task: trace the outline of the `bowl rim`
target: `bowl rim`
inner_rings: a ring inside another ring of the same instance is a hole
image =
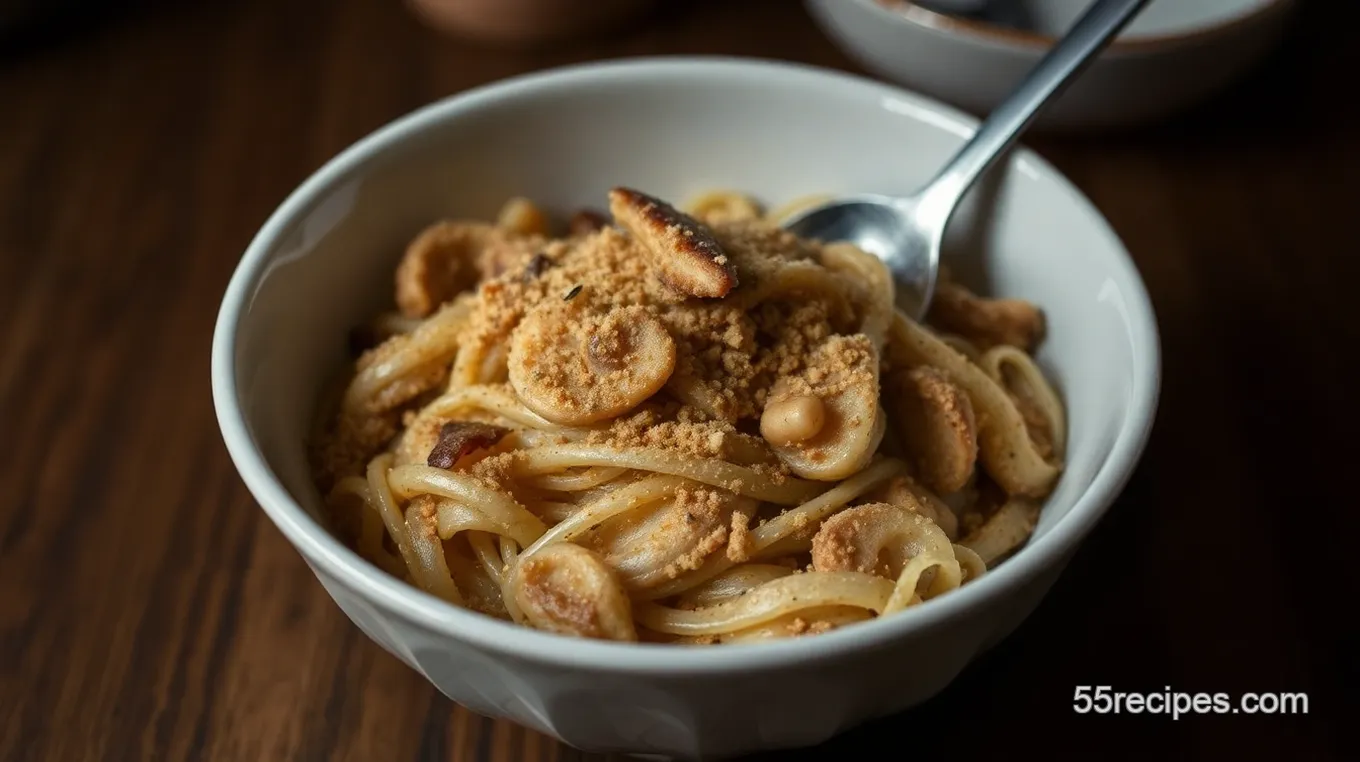
[[[884,18],[912,24],[945,38],[968,38],[1038,54],[1054,46],[1060,36],[1012,28],[987,22],[944,14],[922,6],[911,0],[855,0],[859,5],[867,7]],[[1200,43],[1231,33],[1275,15],[1282,15],[1292,8],[1299,0],[1266,0],[1261,6],[1182,31],[1115,39],[1100,56],[1163,52]]]
[[[1095,218],[1115,244],[1113,277],[1119,279],[1132,342],[1133,380],[1122,425],[1090,484],[1060,521],[1006,562],[973,583],[900,614],[806,638],[699,649],[663,644],[594,641],[542,632],[456,607],[378,569],[339,541],[289,494],[256,446],[237,391],[237,330],[275,247],[301,216],[335,185],[411,135],[494,102],[601,83],[682,76],[714,81],[745,77],[782,78],[808,90],[847,90],[919,106],[935,126],[969,136],[978,120],[934,100],[882,82],[825,68],[757,58],[718,56],[661,56],[618,59],[559,67],[497,81],[434,102],[394,120],[351,145],[314,172],[270,216],[248,246],[225,291],[213,334],[211,378],[215,411],[227,450],[247,489],[278,528],[313,567],[386,613],[483,650],[570,669],[668,675],[749,672],[803,662],[818,662],[884,646],[908,636],[1003,604],[1012,592],[1062,563],[1107,511],[1135,469],[1148,440],[1161,390],[1161,348],[1156,319],[1144,284],[1122,241],[1091,202],[1049,163],[1020,145],[1009,161],[1025,163],[1069,194],[1082,213]]]

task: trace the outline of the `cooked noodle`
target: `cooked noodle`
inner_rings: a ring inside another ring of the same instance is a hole
[[[747,195],[725,191],[706,194],[679,211],[629,190],[610,194],[615,226],[601,225],[602,215],[579,213],[564,238],[548,238],[548,216],[524,198],[510,201],[495,223],[442,221],[414,239],[397,273],[397,309],[377,316],[366,332],[378,341],[358,357],[312,451],[316,475],[337,531],[374,565],[452,604],[549,632],[581,637],[683,644],[756,642],[828,631],[914,607],[976,580],[1026,542],[1063,467],[1067,425],[1062,401],[1029,352],[995,338],[1026,334],[992,321],[1038,309],[1013,299],[1001,310],[951,283],[951,333],[939,333],[895,310],[894,284],[882,262],[852,246],[799,240],[777,226],[804,201],[770,213]],[[910,397],[911,427],[898,412],[903,395]]]

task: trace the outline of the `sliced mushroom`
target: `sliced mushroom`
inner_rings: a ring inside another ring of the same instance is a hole
[[[1027,352],[1032,351],[1043,337],[1046,322],[1043,313],[1035,304],[1019,299],[990,299],[977,296],[963,286],[943,276],[937,285],[927,322],[947,333],[957,333],[984,349],[997,345],[1014,346]]]
[[[831,336],[809,355],[807,369],[799,376],[779,380],[770,391],[761,423],[762,434],[776,434],[774,441],[766,437],[779,458],[796,474],[807,479],[834,481],[849,477],[866,466],[872,458],[883,438],[886,414],[879,404],[878,362],[876,352],[867,336]],[[787,434],[800,435],[815,427],[819,405],[821,421],[814,435],[803,439],[790,438]],[[808,403],[809,396],[817,398],[819,403]]]
[[[738,283],[735,269],[727,254],[706,226],[663,201],[630,188],[616,188],[609,193],[611,212],[616,222],[631,234],[650,255],[662,281],[682,293],[697,297],[714,298],[725,297]]]
[[[895,477],[887,483],[866,495],[867,501],[891,504],[920,514],[928,518],[941,528],[951,541],[956,540],[959,535],[959,522],[956,514],[946,502],[922,486],[909,476],[904,474]]]
[[[473,225],[454,222],[440,222],[426,229],[410,243],[402,260],[396,271],[396,301],[403,314],[412,317],[423,317],[431,313],[440,304],[475,285],[480,275],[476,265],[476,250],[485,232],[485,226]]]
[[[616,309],[600,317],[574,308],[572,301],[550,301],[530,312],[512,333],[508,361],[509,380],[523,404],[555,424],[582,425],[612,418],[630,410],[660,389],[670,377],[676,363],[676,344],[661,322],[643,308],[635,306]]]
[[[631,612],[631,604],[616,576],[599,555],[574,543],[560,542],[548,546],[515,565],[511,581],[515,603],[531,626],[544,631],[586,638],[634,642],[638,639]]]
[[[962,489],[974,472],[978,455],[977,423],[970,397],[939,370],[926,366],[921,366],[893,374],[890,383],[890,404],[893,408],[895,429],[901,438],[924,484],[939,493],[950,494]]]
[[[674,579],[684,573],[698,569],[707,558],[720,553],[727,545],[734,522],[744,527],[758,506],[754,501],[717,488],[693,487],[677,490],[675,499],[624,514],[602,524],[591,534],[591,546],[598,550],[629,591],[647,590]]]
[[[823,522],[812,543],[813,568],[819,571],[857,571],[896,580],[909,560],[919,555],[930,553],[953,559],[952,544],[940,528],[919,514],[887,503],[873,503],[844,510]]]
[[[424,318],[461,292],[471,289],[482,277],[495,276],[532,254],[543,242],[542,237],[518,235],[481,222],[443,221],[424,229],[408,246],[395,274],[395,298],[401,313],[412,318]]]

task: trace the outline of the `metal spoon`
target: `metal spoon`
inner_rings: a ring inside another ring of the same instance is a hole
[[[934,295],[945,228],[959,202],[972,185],[1014,142],[1044,106],[1101,51],[1149,0],[1097,0],[1006,100],[982,123],[970,140],[929,183],[906,198],[863,195],[841,199],[798,213],[783,224],[787,229],[801,237],[828,241],[849,241],[884,260],[897,284],[898,306],[918,320],[923,319]]]

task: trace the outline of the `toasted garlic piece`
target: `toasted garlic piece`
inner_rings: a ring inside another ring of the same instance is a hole
[[[831,337],[812,352],[807,369],[800,377],[778,381],[771,390],[766,409],[797,397],[814,395],[822,401],[824,420],[815,436],[788,444],[770,443],[778,456],[797,476],[813,480],[836,481],[853,475],[869,463],[882,440],[886,427],[886,415],[879,403],[879,387],[877,375],[877,356],[869,339],[863,335]]]
[[[642,307],[618,308],[604,315],[583,315],[568,302],[550,302],[528,313],[511,335],[508,363],[509,380],[523,404],[550,421],[564,425],[585,425],[620,415],[650,397],[664,385],[675,368],[676,344],[661,322]]]
[[[761,435],[770,443],[779,446],[785,446],[810,439],[820,432],[826,420],[826,406],[819,397],[812,395],[797,395],[766,406],[761,416],[760,425]]]
[[[813,567],[818,571],[856,571],[897,580],[910,561],[918,557],[938,559],[943,563],[951,563],[957,568],[952,543],[940,528],[920,514],[884,503],[874,503],[847,509],[824,521],[812,543]],[[958,584],[956,579],[950,584],[948,579],[959,575],[947,574],[930,580],[932,591],[939,592],[934,585],[954,587]]]
[[[901,436],[923,482],[927,487],[943,494],[953,493],[963,488],[974,473],[979,451],[976,418],[969,396],[938,369],[922,366],[895,374],[890,383],[895,429]]]
[[[520,197],[516,197],[508,200],[502,207],[497,218],[497,226],[516,233],[527,235],[547,235],[549,231],[548,220],[540,208],[530,200]]]
[[[540,630],[586,638],[636,642],[637,638],[629,600],[615,575],[596,553],[570,542],[560,542],[548,546],[516,564],[511,579],[514,600],[530,625]]]
[[[611,212],[616,222],[631,234],[649,254],[661,280],[669,286],[689,296],[711,298],[725,297],[737,284],[737,276],[729,257],[706,226],[663,201],[630,188],[616,188],[609,193]]]

